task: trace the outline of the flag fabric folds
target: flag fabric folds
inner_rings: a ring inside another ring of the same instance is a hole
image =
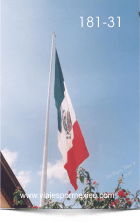
[[[76,190],[78,189],[76,176],[77,176],[76,170],[77,168],[89,155],[83,136],[74,111],[64,80],[61,68],[57,52],[56,50],[55,57],[55,79],[54,90],[55,104],[57,109],[58,125],[58,146],[63,158],[64,168],[66,169],[71,183],[75,189]]]

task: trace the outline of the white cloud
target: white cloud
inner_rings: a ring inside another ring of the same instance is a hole
[[[24,188],[24,190],[27,185],[31,180],[31,171],[25,171],[27,172],[23,171],[19,171],[21,172],[18,172],[16,176],[23,188]]]
[[[16,176],[19,182],[24,189],[31,180],[31,171],[17,171],[16,164],[17,159],[18,157],[18,153],[16,152],[12,152],[7,148],[3,148],[5,149],[1,150],[2,153],[7,162]]]
[[[17,160],[18,154],[17,152],[10,152],[7,148],[3,148],[5,149],[1,150],[2,153],[7,162],[12,169],[14,167]]]
[[[61,181],[61,183],[65,183],[69,182],[69,180],[67,172],[64,168],[63,161],[64,160],[57,160],[55,164],[48,163],[47,168],[47,177],[48,179],[52,179],[53,177]],[[42,171],[38,171],[37,174],[41,175]]]

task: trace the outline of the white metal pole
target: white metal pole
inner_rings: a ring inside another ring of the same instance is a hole
[[[44,197],[45,199],[44,195],[46,194],[47,178],[47,164],[48,148],[48,139],[49,123],[49,112],[50,98],[51,82],[52,63],[53,53],[53,45],[55,33],[53,31],[52,42],[51,55],[50,66],[49,79],[48,92],[47,109],[46,119],[45,134],[44,150],[43,157],[43,165],[42,169],[41,186],[40,207],[43,207],[44,205]]]

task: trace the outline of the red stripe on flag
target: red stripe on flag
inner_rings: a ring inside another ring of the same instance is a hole
[[[77,174],[76,170],[77,168],[85,159],[89,157],[89,153],[86,146],[85,141],[83,136],[79,125],[77,121],[76,121],[73,126],[74,137],[73,142],[73,147],[68,151],[67,156],[67,162],[64,167],[67,170],[69,177],[71,183],[75,189],[76,190],[78,189],[77,182],[77,177],[76,179]]]

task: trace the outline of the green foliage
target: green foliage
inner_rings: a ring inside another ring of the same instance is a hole
[[[84,176],[80,176],[80,179],[81,183],[84,183]]]
[[[13,194],[14,195],[13,200],[13,206],[17,207],[18,206],[23,206],[24,202],[21,198],[22,192],[21,192],[19,187],[17,187],[17,188]]]
[[[66,200],[70,201],[70,197],[66,196],[62,202],[54,201],[51,200],[53,199],[48,198],[44,200],[45,205],[44,203],[43,209],[69,209],[73,208],[76,204],[80,205],[82,209],[129,209],[133,206],[135,208],[139,208],[140,206],[140,197],[139,199],[140,194],[140,190],[136,191],[135,195],[130,193],[130,191],[123,188],[122,189],[123,179],[123,174],[118,180],[118,184],[114,192],[115,193],[109,193],[105,192],[101,194],[101,193],[98,192],[98,188],[99,184],[91,179],[90,175],[88,171],[84,171],[86,170],[80,166],[77,170],[77,179],[83,184],[87,183],[86,184],[86,185],[81,196],[77,197],[72,205],[65,205],[65,200]],[[21,192],[18,187],[14,193],[14,205],[18,206],[20,205],[22,206],[24,202],[23,202],[21,198]],[[32,208],[38,208],[37,206],[33,206]],[[69,194],[72,192],[70,191],[67,193]]]

